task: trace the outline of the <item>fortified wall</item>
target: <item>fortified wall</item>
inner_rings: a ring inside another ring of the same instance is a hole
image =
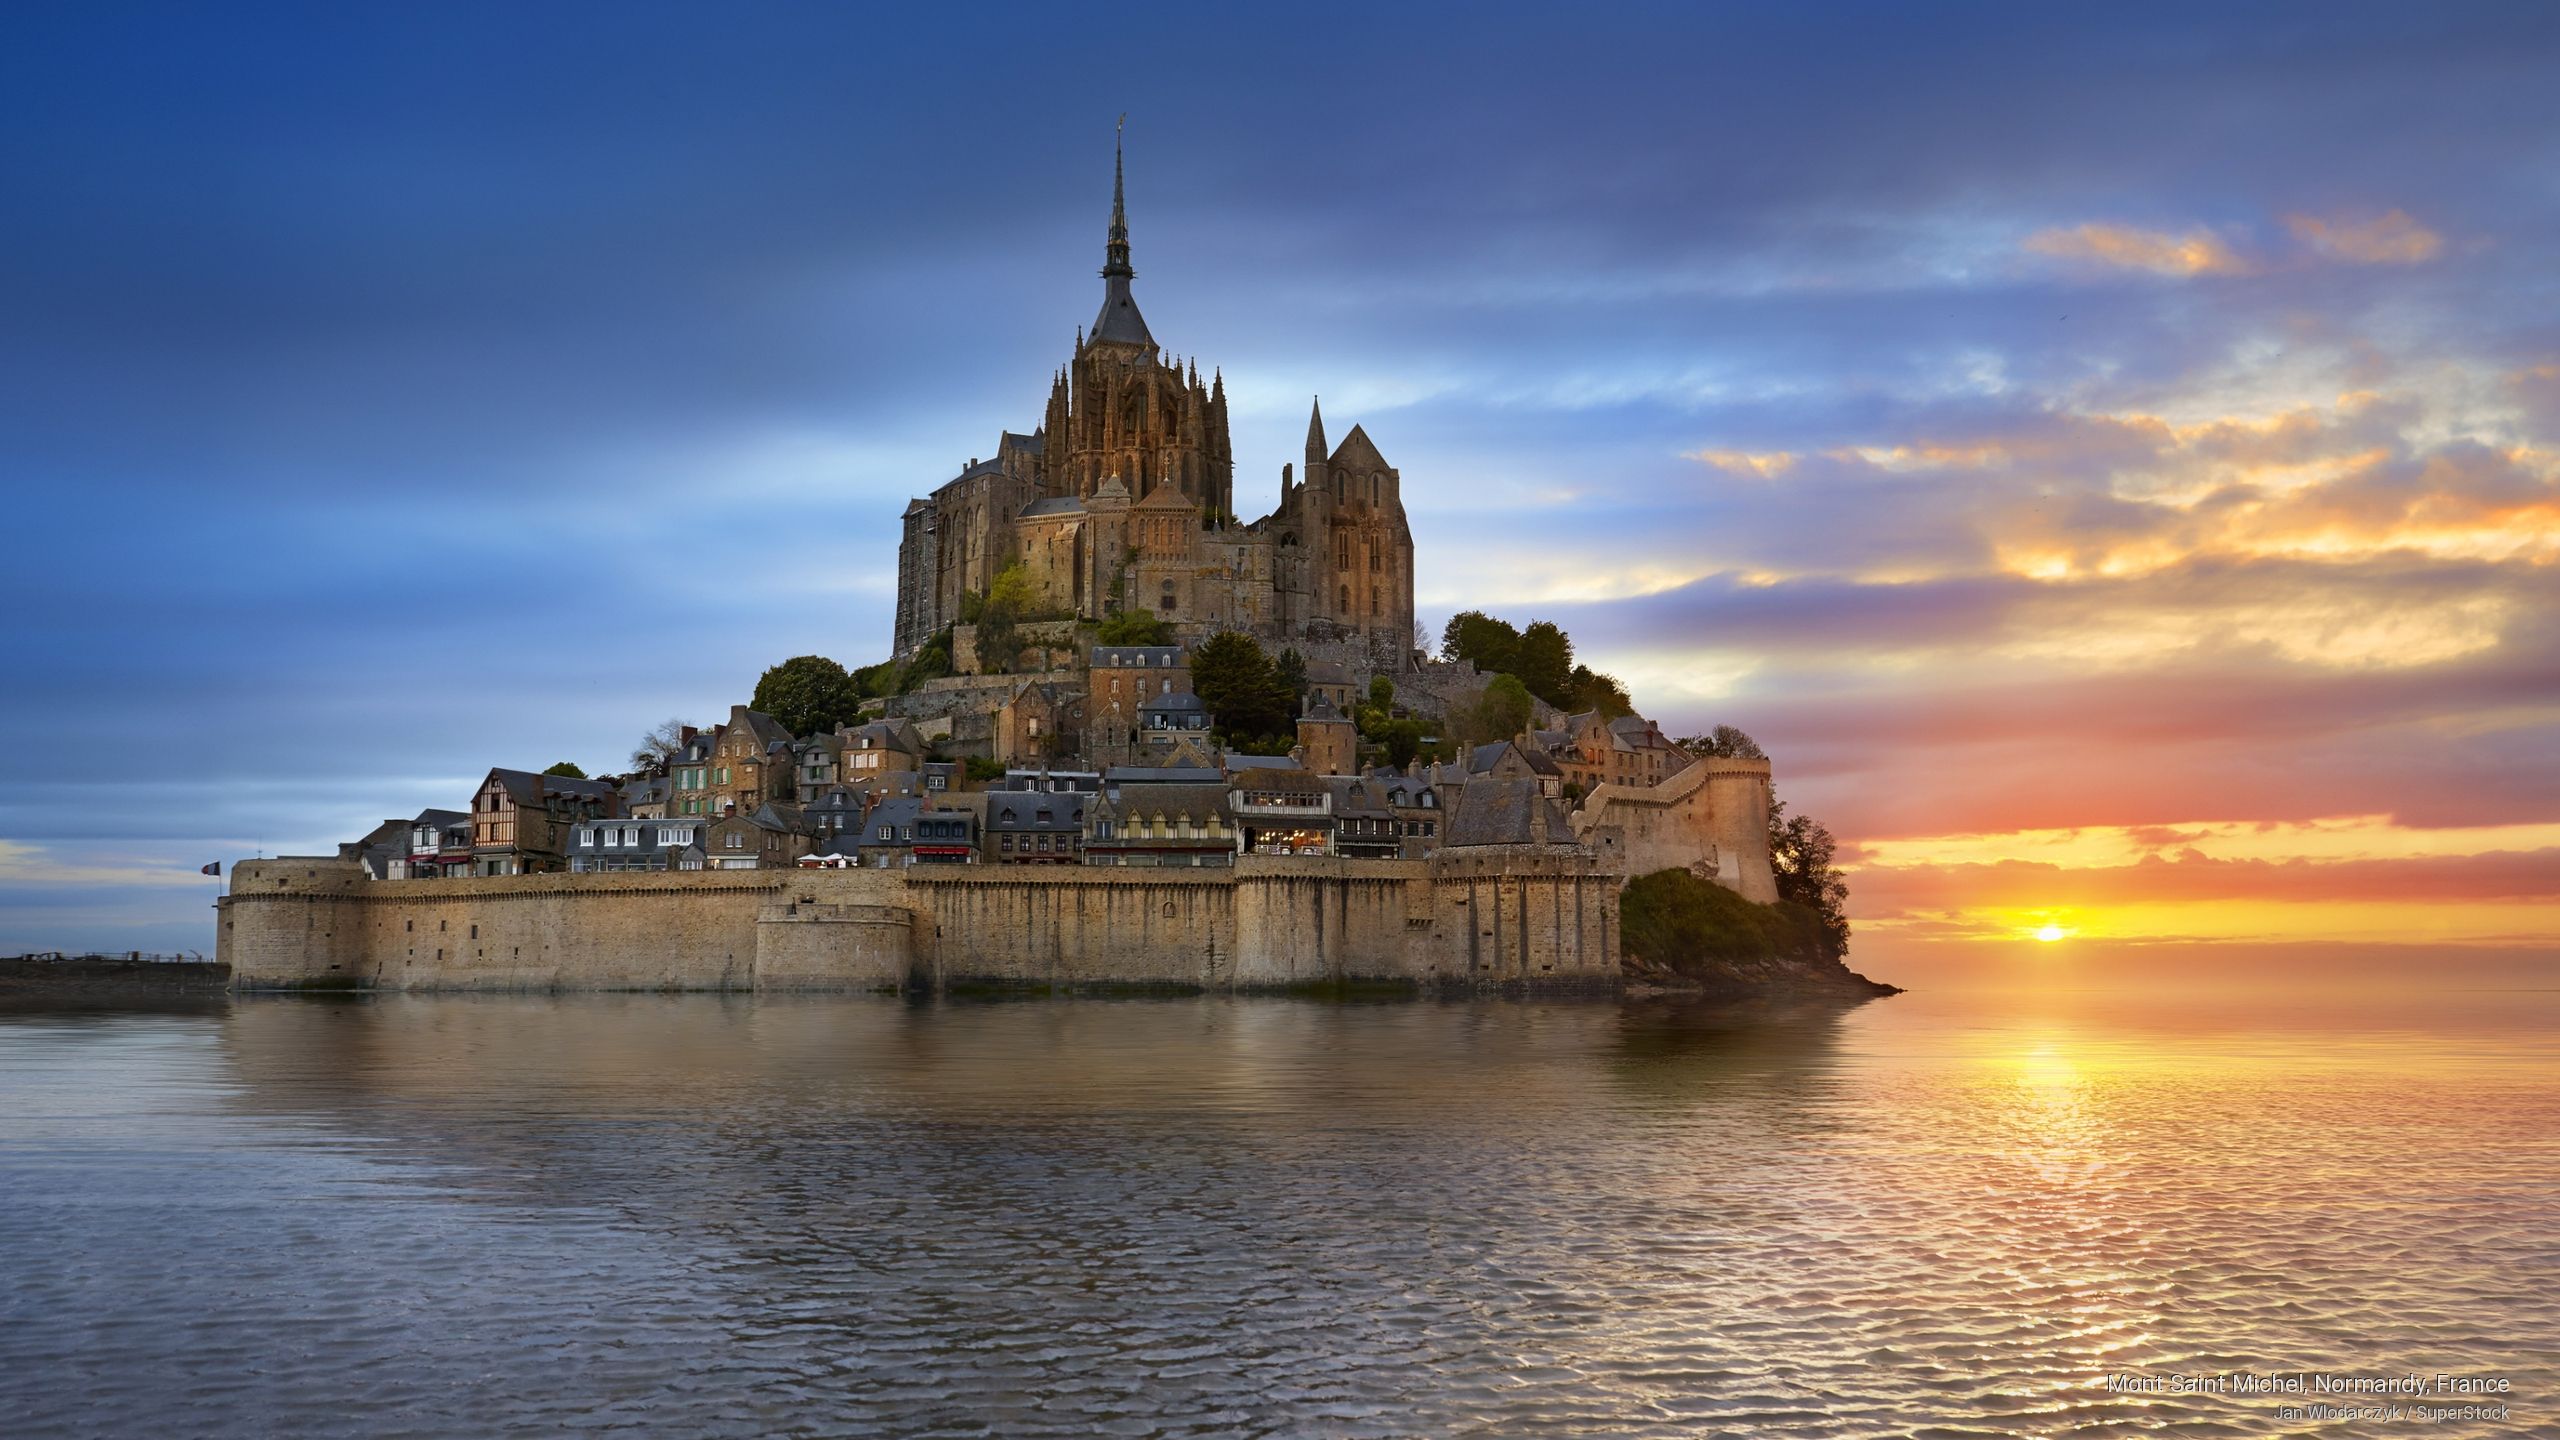
[[[353,861],[289,857],[240,863],[220,908],[217,953],[241,988],[311,987],[532,990],[941,989],[955,984],[1162,985],[1216,990],[1369,983],[1607,987],[1619,976],[1617,901],[1624,871],[1582,846],[1487,846],[1452,850],[1422,861],[1245,856],[1231,869],[969,867],[473,877],[375,882]]]
[[[1768,835],[1772,765],[1765,759],[1701,758],[1656,786],[1598,785],[1569,819],[1575,836],[1629,876],[1639,876],[1670,868],[1699,869],[1749,900],[1766,904],[1778,899]]]

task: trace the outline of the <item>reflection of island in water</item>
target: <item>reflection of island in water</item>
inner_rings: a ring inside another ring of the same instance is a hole
[[[675,1434],[769,1434],[816,1416],[853,1431],[1423,1433],[1905,1433],[1919,1412],[2030,1434],[2097,1424],[2271,1425],[2245,1401],[2107,1396],[2091,1388],[2105,1371],[2269,1362],[2502,1368],[2539,1387],[2559,1380],[2535,1334],[2556,1284],[2535,1258],[2556,1222],[2540,1138],[2560,1127],[2551,1031],[2518,1023],[2428,1031],[2406,1011],[2315,1009],[2317,1031],[2237,1008],[2182,1023],[2171,1009],[1906,999],[1849,1011],[1595,1003],[1321,1004],[1265,998],[936,1004],[887,998],[581,996],[241,1000],[216,1018],[0,1019],[0,1080],[43,1074],[45,1088],[0,1118],[0,1189],[20,1237],[0,1373],[47,1376],[26,1412],[201,1434],[327,1433],[351,1412],[430,1432],[632,1424]],[[105,1120],[46,1121],[76,1103]]]

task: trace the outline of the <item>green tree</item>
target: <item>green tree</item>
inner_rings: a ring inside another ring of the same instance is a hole
[[[541,773],[547,776],[581,779],[588,778],[582,768],[572,762],[566,760],[553,764]]]
[[[901,665],[893,659],[856,669],[851,672],[858,693],[865,698],[884,697],[901,693]]]
[[[1274,664],[1274,681],[1280,691],[1288,697],[1288,713],[1293,718],[1302,712],[1308,685],[1307,671],[1303,656],[1292,647],[1284,647]]]
[[[1573,711],[1598,711],[1604,719],[1614,719],[1635,713],[1631,698],[1619,681],[1609,675],[1592,671],[1585,665],[1575,665],[1569,687],[1569,701],[1561,707]]]
[[[1098,643],[1111,646],[1158,646],[1172,643],[1170,626],[1156,617],[1152,611],[1140,608],[1120,610],[1101,621],[1097,634]]]
[[[971,755],[965,758],[964,772],[968,780],[979,783],[1003,779],[1007,768],[1000,762],[990,758]]]
[[[863,697],[851,674],[835,661],[811,654],[788,659],[766,670],[754,690],[751,707],[770,716],[795,736],[824,732],[857,719]]]
[[[1818,918],[1827,952],[1835,958],[1846,955],[1852,927],[1844,911],[1849,889],[1835,863],[1837,843],[1827,828],[1807,815],[1787,816],[1783,802],[1772,802],[1769,817],[1769,846],[1780,901],[1801,906]]]
[[[1005,565],[991,582],[985,597],[987,606],[1003,605],[1017,618],[1033,617],[1039,596],[1026,566],[1018,560]]]
[[[1192,659],[1192,686],[1221,732],[1231,739],[1271,739],[1286,733],[1293,713],[1289,699],[1281,688],[1275,666],[1256,641],[1240,632],[1224,631],[1201,643]]]
[[[1443,659],[1472,661],[1480,671],[1510,673],[1516,668],[1521,635],[1511,625],[1474,609],[1454,614],[1444,628],[1441,645]]]
[[[1527,728],[1534,709],[1529,691],[1515,675],[1496,675],[1472,706],[1464,729],[1466,743],[1481,744],[1512,738]]]
[[[1424,722],[1417,718],[1409,717],[1401,719],[1387,718],[1369,735],[1383,747],[1387,764],[1399,768],[1409,765],[1424,749],[1424,740],[1428,730]]]
[[[896,673],[896,688],[890,693],[907,694],[926,681],[947,677],[953,673],[950,630],[946,628],[924,644]]]
[[[1569,705],[1573,664],[1571,640],[1560,627],[1549,621],[1532,621],[1519,635],[1514,666],[1510,668],[1532,694],[1552,705]]]
[[[1392,706],[1395,694],[1395,688],[1391,679],[1383,674],[1372,677],[1368,691],[1369,704],[1381,710],[1385,710]]]
[[[1733,726],[1720,724],[1707,734],[1683,738],[1674,742],[1681,748],[1703,757],[1718,758],[1766,759],[1765,752],[1748,734]]]

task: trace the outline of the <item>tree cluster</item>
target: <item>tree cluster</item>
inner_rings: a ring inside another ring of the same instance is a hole
[[[1608,719],[1634,713],[1631,698],[1618,680],[1574,661],[1571,637],[1553,622],[1534,620],[1522,629],[1479,611],[1469,610],[1453,615],[1442,632],[1441,651],[1443,659],[1471,661],[1482,671],[1516,677],[1532,696],[1565,711],[1599,710]]]
[[[1097,642],[1107,646],[1158,646],[1172,644],[1171,626],[1147,608],[1122,609],[1106,617],[1098,627]]]
[[[1400,768],[1420,759],[1440,760],[1450,757],[1452,747],[1439,728],[1417,715],[1397,715],[1394,704],[1395,688],[1389,676],[1373,676],[1366,698],[1355,704],[1352,716],[1360,737],[1381,747],[1387,764]]]
[[[1516,675],[1496,674],[1474,701],[1457,704],[1449,717],[1449,727],[1459,745],[1473,746],[1515,738],[1528,728],[1535,713],[1530,691]]]
[[[1686,737],[1673,742],[1681,748],[1701,757],[1720,758],[1767,759],[1761,747],[1746,733],[1733,726],[1720,724],[1704,735]]]
[[[1236,631],[1223,631],[1202,643],[1191,657],[1192,689],[1211,714],[1218,736],[1239,748],[1258,753],[1283,753],[1293,741],[1298,702],[1280,668],[1252,637]],[[1256,750],[1279,741],[1279,751]],[[1303,666],[1298,671],[1303,684]]]
[[[1772,800],[1769,819],[1769,842],[1780,901],[1801,907],[1818,920],[1828,954],[1836,958],[1846,954],[1852,927],[1844,912],[1849,888],[1835,864],[1836,841],[1827,828],[1807,815],[1788,816],[1783,802]]]
[[[786,660],[764,671],[752,695],[751,708],[769,715],[795,736],[823,733],[857,720],[864,697],[862,688],[840,663],[819,655],[803,655]]]

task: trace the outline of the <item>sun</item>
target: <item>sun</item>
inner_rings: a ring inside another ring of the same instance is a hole
[[[2034,940],[2045,943],[2055,943],[2067,937],[2071,932],[2057,924],[2049,922],[2032,932]]]

